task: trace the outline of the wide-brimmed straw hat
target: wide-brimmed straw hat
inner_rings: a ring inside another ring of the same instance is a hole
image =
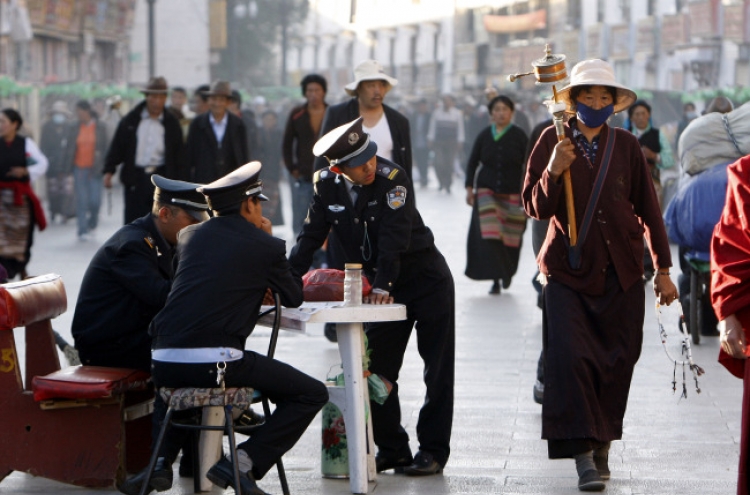
[[[223,96],[229,99],[233,98],[232,97],[232,91],[230,83],[226,81],[215,81],[211,86],[210,91],[202,93],[206,96]]]
[[[382,66],[376,60],[367,60],[358,64],[354,69],[355,80],[345,86],[345,92],[351,96],[356,96],[356,91],[360,82],[366,81],[381,80],[387,83],[388,87],[388,92],[392,87],[398,85],[398,80],[385,74]]]
[[[145,89],[141,89],[141,93],[147,95],[151,94],[166,95],[168,94],[168,85],[166,79],[163,77],[152,77],[149,81]]]
[[[61,100],[58,100],[53,103],[49,112],[50,113],[58,113],[63,114],[67,116],[71,116],[72,115],[68,108],[67,103]]]
[[[580,62],[574,66],[570,73],[570,83],[565,87],[557,92],[558,100],[566,104],[566,113],[572,114],[576,114],[576,102],[572,101],[570,97],[570,91],[573,87],[582,86],[607,86],[616,88],[617,92],[617,96],[614,106],[614,113],[625,110],[631,106],[637,99],[635,92],[616,81],[613,67],[608,62],[598,59],[592,59]]]

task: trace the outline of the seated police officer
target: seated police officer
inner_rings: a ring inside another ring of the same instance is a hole
[[[250,439],[237,447],[237,457],[242,475],[241,486],[234,489],[243,495],[264,493],[255,483],[296,443],[316,414],[328,401],[327,389],[323,384],[286,364],[245,349],[245,341],[254,328],[267,288],[279,293],[283,306],[298,307],[303,299],[301,278],[293,272],[286,257],[285,242],[271,235],[271,222],[262,216],[262,185],[259,177],[261,163],[252,161],[220,179],[199,189],[205,196],[215,216],[203,223],[188,227],[180,233],[177,248],[178,266],[166,305],[152,321],[150,332],[154,340],[152,356],[152,378],[156,387],[217,387],[217,366],[226,366],[224,378],[226,387],[251,387],[265,393],[277,406],[272,415],[254,431]],[[209,480],[223,488],[234,483],[232,464],[223,458],[206,473]],[[161,465],[169,465],[176,458],[179,442],[166,442],[160,453]]]
[[[199,184],[167,179],[155,174],[151,178],[155,188],[152,212],[122,227],[98,249],[85,272],[75,309],[72,325],[72,334],[83,365],[131,368],[151,372],[151,339],[147,332],[152,319],[166,303],[173,274],[173,247],[177,242],[177,233],[184,227],[208,219],[208,206],[204,196],[196,191]]]
[[[383,405],[371,402],[375,442],[378,447],[376,462],[378,472],[390,469],[410,475],[429,475],[441,472],[449,457],[453,407],[455,327],[453,279],[445,260],[435,246],[432,232],[424,224],[415,206],[412,184],[401,167],[376,155],[377,146],[363,130],[361,118],[330,131],[316,143],[313,153],[328,158],[330,166],[314,174],[314,196],[304,225],[290,256],[291,265],[299,273],[304,273],[311,264],[313,253],[322,245],[331,229],[335,232],[343,248],[346,263],[360,263],[373,288],[365,302],[376,304],[396,302],[407,306],[407,321],[368,323],[366,331],[371,352],[370,371],[393,382],[393,390]],[[397,380],[410,334],[416,322],[418,350],[425,364],[426,399],[420,413],[416,431],[420,446],[417,455],[412,457],[408,435],[400,423],[401,416]]]

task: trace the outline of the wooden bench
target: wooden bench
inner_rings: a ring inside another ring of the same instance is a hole
[[[0,481],[15,470],[75,485],[90,487],[112,487],[123,480],[127,473],[135,473],[147,465],[150,452],[153,393],[149,385],[149,375],[142,371],[84,366],[61,369],[50,320],[65,312],[68,305],[61,276],[52,274],[0,286],[0,425],[0,437],[3,447],[0,451]],[[25,380],[22,381],[13,329],[25,326]]]

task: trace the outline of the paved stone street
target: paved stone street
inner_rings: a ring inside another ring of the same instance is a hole
[[[443,475],[419,479],[384,473],[370,487],[370,492],[392,495],[421,494],[578,494],[573,460],[547,460],[546,443],[540,439],[541,407],[532,401],[532,388],[541,342],[541,316],[531,282],[535,267],[528,228],[519,269],[511,287],[499,296],[488,295],[489,281],[474,282],[464,277],[465,243],[470,214],[461,183],[455,182],[453,194],[438,193],[434,178],[429,188],[417,190],[419,208],[427,224],[433,229],[439,249],[445,254],[455,277],[457,300],[456,402],[453,429],[452,455]],[[693,350],[695,361],[707,370],[700,382],[702,393],[697,395],[692,382],[688,383],[688,400],[679,400],[680,373],[677,396],[671,391],[673,367],[662,349],[653,310],[653,294],[648,284],[643,352],[635,371],[622,441],[614,442],[610,459],[612,474],[605,493],[628,495],[644,494],[727,495],[735,492],[740,427],[741,383],[717,364],[718,339],[705,337]],[[76,239],[74,223],[54,225],[37,235],[29,270],[30,274],[59,273],[64,277],[69,299],[69,312],[55,320],[54,327],[69,339],[73,310],[83,272],[99,243],[121,225],[121,190],[113,191],[113,214],[107,215],[106,200],[95,242],[82,243]],[[349,494],[349,481],[320,478],[320,419],[316,419],[296,447],[284,457],[292,494]],[[322,380],[340,362],[336,346],[326,340],[319,325],[304,335],[282,333],[276,357]],[[412,439],[412,450],[417,450],[414,428],[424,393],[421,364],[412,338],[400,381],[404,423]],[[15,472],[0,483],[0,493],[87,495],[117,493],[113,490],[80,489]],[[192,494],[192,480],[176,478],[175,485],[168,494]],[[268,330],[260,327],[249,340],[249,347],[266,347]],[[260,482],[269,493],[281,493],[274,471]],[[291,242],[289,228],[281,227],[275,233]],[[286,219],[290,218],[288,193],[285,197]]]

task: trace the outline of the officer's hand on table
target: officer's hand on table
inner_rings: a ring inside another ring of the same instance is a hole
[[[393,297],[390,296],[388,292],[380,289],[373,289],[373,291],[368,295],[364,297],[364,302],[367,304],[393,304]]]
[[[105,173],[103,176],[103,183],[104,187],[108,189],[112,187],[112,178],[113,174],[111,173]]]

